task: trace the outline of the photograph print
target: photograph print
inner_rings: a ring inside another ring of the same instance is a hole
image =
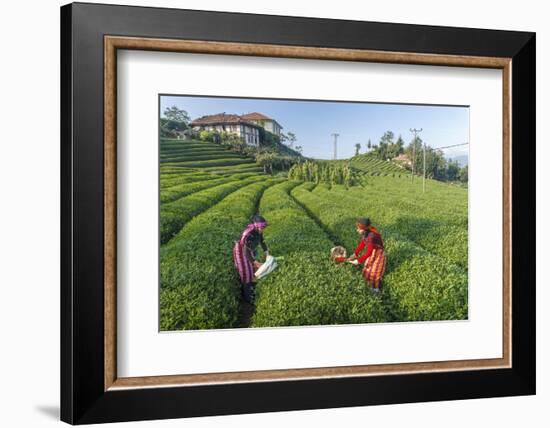
[[[468,198],[469,106],[459,106],[201,96],[172,94],[159,96],[160,276],[159,301],[160,331],[335,325],[402,322],[468,320]]]

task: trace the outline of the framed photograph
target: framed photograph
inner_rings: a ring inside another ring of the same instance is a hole
[[[61,317],[61,419],[76,424],[535,394],[535,37],[534,33],[75,3],[61,8],[62,248]]]

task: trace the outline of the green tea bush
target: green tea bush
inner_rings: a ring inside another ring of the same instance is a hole
[[[229,177],[218,177],[217,179],[198,181],[190,183],[189,182],[180,184],[160,191],[160,202],[163,204],[174,201],[180,198],[194,193],[209,188],[214,187],[218,185],[227,183],[229,181],[234,181],[253,177],[256,175],[252,173],[242,173],[238,174],[234,174]]]
[[[244,164],[254,164],[254,161],[252,159],[232,158],[221,158],[219,159],[211,159],[199,161],[191,161],[168,163],[163,163],[163,165],[187,167],[190,168],[198,168],[220,166],[230,166]]]
[[[383,236],[388,262],[384,279],[382,296],[388,316],[394,321],[412,321],[466,319],[468,313],[467,300],[468,279],[467,274],[463,269],[432,254],[400,235],[386,230],[383,224],[377,224]],[[317,189],[313,193],[299,186],[290,193],[311,212],[315,214],[320,222],[332,233],[338,236],[350,252],[359,243],[359,237],[355,230],[355,219],[359,216],[363,216],[369,212],[368,206],[364,205],[346,203],[342,198],[342,192],[337,192],[319,195]]]
[[[336,186],[331,190],[337,194],[343,204],[362,207],[373,223],[384,225],[385,230],[401,236],[416,243],[426,250],[452,263],[456,264],[462,268],[467,270],[468,254],[467,228],[451,224],[447,224],[438,220],[431,218],[426,209],[420,210],[414,210],[404,197],[396,198],[390,187],[386,187],[384,192],[376,193],[366,190],[350,192],[341,187]],[[321,197],[331,196],[322,189],[318,189],[314,192]]]
[[[161,244],[165,244],[190,220],[195,216],[209,208],[231,193],[254,181],[262,180],[262,177],[253,177],[243,180],[233,181],[200,191],[172,202],[161,205],[160,214],[160,238]]]
[[[250,159],[244,158],[238,154],[229,152],[223,153],[213,152],[215,153],[202,153],[193,155],[186,153],[179,154],[174,156],[161,156],[160,159],[161,164],[178,163],[185,163],[193,161],[207,161],[217,159],[239,159],[245,161],[250,161]]]
[[[240,233],[256,210],[258,200],[264,189],[281,180],[273,179],[246,185],[230,195],[218,204],[189,221],[173,240],[161,248],[160,261],[160,330],[205,329],[235,327],[238,319],[239,305],[239,293],[237,278],[232,259],[232,252],[234,241],[239,239]]]
[[[205,172],[201,172],[193,174],[176,174],[178,175],[171,174],[161,173],[160,180],[160,189],[169,189],[171,187],[186,183],[192,183],[202,181],[218,179],[219,176]]]
[[[160,305],[162,330],[236,327],[239,308],[237,281],[231,254],[233,243],[256,209],[261,195],[260,210],[270,223],[265,233],[272,255],[283,256],[276,271],[258,283],[257,310],[251,321],[252,326],[316,325],[389,321],[407,321],[461,319],[467,318],[467,244],[468,210],[467,189],[427,179],[425,194],[417,176],[412,183],[404,169],[396,164],[362,155],[349,161],[328,161],[304,162],[296,166],[288,181],[281,177],[277,180],[265,175],[255,162],[213,142],[160,139],[161,231],[161,282]],[[367,215],[382,232],[388,256],[388,263],[381,296],[372,296],[358,266],[331,263],[328,252],[335,242],[343,243],[351,252],[359,240],[354,227],[355,217]]]
[[[382,160],[376,157],[375,155],[367,153],[358,155],[352,158],[349,163],[352,168],[371,175],[392,175],[396,173],[402,173],[406,170],[395,162]]]
[[[253,327],[274,326],[322,325],[333,324],[379,322],[387,320],[384,309],[379,299],[371,294],[365,285],[356,269],[348,264],[336,264],[330,261],[329,254],[333,243],[323,231],[292,198],[288,192],[299,183],[295,182],[284,182],[266,190],[261,200],[260,211],[270,224],[264,234],[271,253],[276,256],[284,256],[277,269],[268,277],[260,281],[257,287],[257,297],[256,312],[252,321]],[[316,185],[313,183],[307,183],[308,188]]]

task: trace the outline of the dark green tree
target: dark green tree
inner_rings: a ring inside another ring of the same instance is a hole
[[[177,106],[173,106],[171,107],[167,107],[164,111],[164,117],[169,120],[171,121],[178,122],[182,122],[186,124],[186,125],[190,122],[190,118],[188,114],[185,110],[181,109],[180,110]]]
[[[179,136],[179,132],[185,131],[188,127],[190,119],[186,111],[174,106],[168,107],[164,110],[163,117],[160,118],[160,129],[162,137],[174,138]]]
[[[453,161],[449,160],[447,163],[446,174],[446,179],[449,181],[458,181],[458,180],[460,176],[460,167],[457,161]]]
[[[467,165],[460,169],[459,180],[463,183],[467,183],[468,181],[468,165]]]

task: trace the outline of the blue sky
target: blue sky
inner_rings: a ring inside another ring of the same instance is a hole
[[[333,152],[333,140],[332,133],[339,133],[338,144],[338,159],[344,159],[354,155],[356,142],[361,144],[361,153],[365,152],[367,141],[371,140],[372,144],[377,144],[385,131],[392,130],[397,138],[400,134],[407,145],[412,138],[410,128],[424,129],[419,135],[431,147],[440,147],[469,142],[469,108],[457,106],[437,106],[317,101],[303,101],[264,99],[181,96],[161,96],[161,113],[167,107],[174,106],[186,110],[192,119],[216,113],[241,114],[253,112],[260,112],[278,121],[283,127],[283,132],[293,132],[297,138],[295,145],[302,146],[304,156],[331,160]],[[468,145],[458,148],[445,150],[445,154],[450,157],[468,154]]]

